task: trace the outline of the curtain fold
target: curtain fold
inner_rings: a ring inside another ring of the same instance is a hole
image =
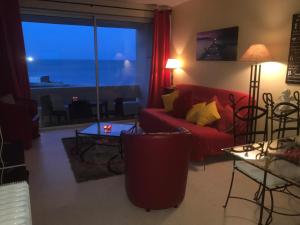
[[[153,41],[152,60],[150,78],[149,90],[148,107],[155,108],[162,107],[162,102],[161,97],[164,88],[170,86],[170,70],[164,68],[169,57],[170,51],[170,18],[171,10],[156,10],[154,14],[153,31]]]
[[[1,1],[0,6],[0,96],[8,93],[13,94],[15,98],[21,98],[30,99],[31,96],[27,69],[25,51],[22,28],[19,4],[18,0],[10,0],[8,1]]]

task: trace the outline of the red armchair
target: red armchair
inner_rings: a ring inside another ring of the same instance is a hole
[[[5,142],[6,141],[11,142],[21,142],[23,146],[26,150],[32,147],[32,139],[39,136],[39,118],[37,112],[37,106],[35,102],[31,100],[21,99],[16,99],[14,104],[0,102],[0,123]]]
[[[181,203],[184,198],[187,178],[189,157],[190,153],[186,147],[191,140],[191,134],[186,130],[167,133],[126,133],[122,134],[122,144],[124,152],[125,162],[125,173],[126,189],[128,197],[133,204],[139,207],[144,208],[148,211],[151,209],[163,209],[172,207],[176,207]]]

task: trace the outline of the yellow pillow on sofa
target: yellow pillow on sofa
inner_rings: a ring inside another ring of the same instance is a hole
[[[179,92],[177,91],[173,91],[172,93],[164,95],[162,95],[162,97],[164,108],[166,112],[171,112],[173,109],[173,104],[175,100],[179,95]]]
[[[203,126],[208,125],[216,121],[217,120],[221,119],[221,117],[217,109],[216,102],[214,101],[205,106],[198,114],[197,123],[198,125]]]
[[[198,114],[205,106],[206,104],[206,102],[200,102],[202,103],[198,103],[192,106],[192,107],[188,112],[186,115],[186,118],[185,118],[188,122],[195,123],[197,122]]]

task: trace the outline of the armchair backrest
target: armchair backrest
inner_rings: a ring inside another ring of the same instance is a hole
[[[50,115],[53,111],[53,107],[50,95],[43,95],[45,96],[41,96],[40,100],[40,104],[42,109],[42,114],[45,115]]]
[[[129,198],[135,205],[148,209],[159,209],[173,207],[179,204],[183,199],[185,192],[187,178],[190,149],[187,147],[192,140],[192,136],[187,130],[183,129],[181,130],[169,133],[153,133],[133,132],[133,130],[122,134],[122,146],[124,151],[125,165],[125,177],[127,194]]]

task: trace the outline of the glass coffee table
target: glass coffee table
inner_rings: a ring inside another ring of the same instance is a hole
[[[107,163],[107,169],[114,173],[120,173],[115,171],[111,167],[111,162],[119,156],[123,158],[122,146],[121,141],[121,132],[126,131],[134,130],[136,127],[136,123],[106,122],[96,122],[83,129],[79,130],[75,130],[76,140],[76,153],[80,155],[80,160],[84,162],[85,161],[84,156],[87,152],[93,150],[98,145],[110,146],[115,147],[119,149],[119,153],[110,158]],[[111,129],[104,129],[108,127],[106,126],[111,126]]]

